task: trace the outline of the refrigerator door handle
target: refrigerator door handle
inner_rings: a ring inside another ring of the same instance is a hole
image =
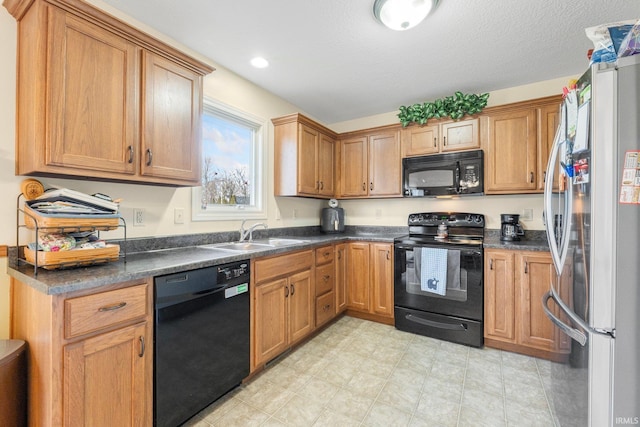
[[[561,274],[564,263],[560,256],[561,252],[558,246],[558,240],[554,233],[554,227],[552,226],[554,219],[554,215],[552,209],[553,179],[557,163],[557,159],[560,148],[561,130],[562,126],[560,126],[556,133],[550,154],[547,166],[548,179],[545,180],[544,191],[544,213],[546,221],[546,232],[551,253],[554,265],[558,274]],[[566,211],[566,202],[565,209]]]
[[[563,322],[556,316],[552,312],[548,307],[548,303],[549,299],[553,299],[557,304],[558,302],[551,293],[554,291],[549,291],[543,296],[542,301],[543,310],[548,318],[565,333],[570,337],[576,341],[583,346],[585,346],[587,341],[587,335],[581,331],[577,329],[571,327]]]

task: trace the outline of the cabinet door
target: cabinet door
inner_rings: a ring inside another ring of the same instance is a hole
[[[384,316],[393,317],[394,311],[393,288],[393,245],[380,243],[371,243],[371,272],[372,276],[371,280],[372,292],[372,312]]]
[[[528,346],[550,351],[556,349],[556,328],[543,312],[541,300],[544,294],[550,289],[552,282],[556,280],[555,268],[548,252],[538,254],[526,254],[518,255],[518,272],[516,289],[518,290],[516,311],[520,313],[521,321],[520,320],[519,342]]]
[[[442,152],[455,151],[480,148],[479,129],[479,119],[470,119],[445,123],[441,125],[442,134],[441,149]]]
[[[200,168],[201,150],[200,146],[202,103],[202,77],[198,74],[162,57],[149,52],[144,52],[143,61],[142,108],[141,175],[191,182],[197,184],[200,180]]]
[[[148,337],[146,323],[120,329],[65,346],[63,362],[64,382],[64,425],[119,426],[133,425],[137,426],[150,425],[152,394],[145,377],[152,375],[150,368],[152,340]]]
[[[260,365],[274,358],[287,348],[288,344],[287,305],[289,290],[287,279],[282,279],[260,284],[255,287],[255,320],[254,318],[255,326],[255,362],[256,366]]]
[[[559,124],[559,114],[560,104],[555,102],[551,105],[547,106],[538,109],[538,168],[539,172],[538,177],[538,190],[544,191],[544,185],[546,177],[546,173],[548,160]],[[557,191],[559,187],[557,174],[554,176],[553,189]]]
[[[506,251],[485,250],[484,256],[485,260],[484,309],[485,315],[484,328],[485,337],[497,339],[502,341],[515,342],[515,302],[514,279],[514,254]]]
[[[537,134],[536,113],[535,109],[525,109],[517,111],[497,114],[488,116],[488,139],[487,166],[485,170],[485,192],[493,194],[523,192],[535,192],[538,186],[536,174],[537,168]]]
[[[336,270],[335,277],[336,312],[341,312],[345,310],[347,305],[347,276],[346,278],[347,270],[346,264],[347,262],[347,256],[346,252],[347,244],[342,243],[335,246],[335,252],[336,253],[335,260],[335,266]]]
[[[368,195],[367,186],[368,160],[368,140],[366,136],[341,141],[342,154],[341,159],[341,195],[345,197],[351,197],[364,196]]]
[[[438,141],[439,137],[439,125],[414,126],[410,126],[402,130],[402,143],[403,157],[407,157],[423,155],[437,153],[439,150],[439,145]]]
[[[314,323],[315,296],[312,292],[311,270],[307,270],[293,275],[288,279],[289,291],[288,301],[289,307],[289,339],[290,343],[294,343],[308,335],[312,331]]]
[[[370,255],[369,243],[348,243],[347,248],[347,308],[365,312],[368,312],[370,307],[369,299],[370,279],[369,265]]]
[[[319,194],[333,197],[335,192],[334,178],[335,156],[335,140],[321,133],[319,143],[318,175],[319,185]]]
[[[110,32],[50,6],[49,35],[51,39],[47,71],[47,94],[49,105],[48,128],[43,156],[47,165],[67,168],[62,173],[100,176],[99,172],[134,174],[136,170],[134,161],[138,151],[139,85],[139,51],[136,46]]]
[[[303,124],[299,124],[298,129],[298,169],[297,173],[298,179],[298,193],[316,195],[319,189],[318,172],[318,155],[319,139],[320,135],[318,131]]]
[[[400,146],[400,140],[398,131],[388,133],[378,134],[369,136],[369,181],[368,183],[370,196],[382,196],[401,195],[401,169]]]

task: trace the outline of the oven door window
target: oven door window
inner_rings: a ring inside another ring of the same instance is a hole
[[[467,300],[467,288],[468,274],[466,269],[461,267],[460,262],[460,250],[449,250],[447,262],[445,295],[441,295],[429,290],[429,286],[421,283],[421,273],[422,265],[421,248],[415,249],[406,251],[406,270],[403,274],[403,284],[407,293],[429,297],[445,299],[463,302]]]

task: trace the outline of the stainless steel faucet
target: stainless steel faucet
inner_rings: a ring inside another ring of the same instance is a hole
[[[268,228],[267,224],[263,223],[257,223],[252,225],[252,226],[245,230],[244,226],[247,220],[243,220],[240,229],[240,235],[239,242],[244,242],[248,235],[249,239],[248,240],[250,243],[252,240],[252,232],[258,227],[262,227],[266,230]]]

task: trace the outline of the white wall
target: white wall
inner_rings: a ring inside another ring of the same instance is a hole
[[[129,238],[237,230],[241,221],[191,222],[191,188],[178,189],[150,186],[42,178],[44,186],[64,186],[89,193],[100,192],[122,200],[121,212],[129,225],[127,232]],[[273,128],[269,119],[298,111],[305,113],[298,108],[245,80],[209,60],[191,52],[195,56],[216,66],[216,71],[204,79],[204,94],[269,121],[267,150],[268,162],[265,172],[268,180],[267,195],[268,217],[266,221],[271,228],[312,225],[319,224],[319,210],[327,202],[313,199],[273,197]],[[493,196],[489,198],[470,198],[458,200],[438,201],[428,199],[343,201],[348,225],[405,225],[408,213],[422,211],[451,210],[483,213],[488,216],[488,228],[498,228],[500,213],[520,213],[523,208],[534,208],[534,221],[525,224],[525,228],[541,229],[541,196]],[[0,114],[0,193],[4,197],[0,208],[0,245],[16,245],[16,198],[19,193],[19,184],[25,177],[14,176],[15,140],[16,22],[4,8],[0,8]],[[558,93],[568,79],[552,81],[492,93],[489,103],[494,105]],[[329,125],[335,131],[340,132],[398,122],[395,111],[385,114]],[[5,262],[0,259],[0,338],[7,338],[9,334],[8,285]],[[98,0],[91,0],[94,4],[185,51],[190,51]],[[145,226],[132,227],[133,208],[144,208],[146,213]],[[173,224],[173,208],[183,208],[185,212],[185,224]]]

